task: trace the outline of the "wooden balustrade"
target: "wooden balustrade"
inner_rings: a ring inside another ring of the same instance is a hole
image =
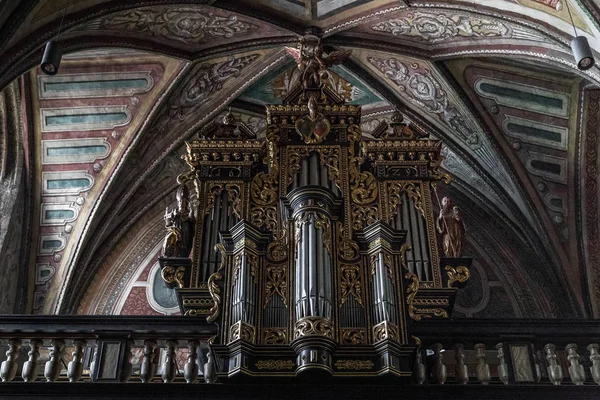
[[[463,319],[459,320],[430,320],[413,324],[413,334],[421,340],[420,349],[428,355],[428,360],[423,361],[422,355],[415,358],[421,364],[430,366],[425,374],[427,379],[417,378],[414,383],[449,384],[498,384],[502,385],[527,384],[564,385],[600,385],[600,322],[592,320],[472,320]]]
[[[198,379],[199,372],[204,370],[197,365],[198,360],[206,360],[207,340],[217,334],[217,326],[198,319],[176,317],[64,316],[1,316],[0,331],[0,346],[6,356],[0,367],[0,376],[3,382],[38,382],[44,380],[48,382],[90,382],[204,382],[204,378]]]

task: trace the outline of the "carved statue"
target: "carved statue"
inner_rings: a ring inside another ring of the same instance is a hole
[[[285,47],[287,53],[294,58],[301,73],[301,80],[304,89],[317,89],[321,87],[321,79],[327,78],[327,74],[326,69],[330,66],[341,63],[350,56],[352,50],[345,50],[333,51],[326,57],[323,56],[323,49],[320,37],[312,35],[305,35],[300,39],[299,48]]]
[[[444,197],[442,201],[440,213],[436,221],[437,229],[438,231],[443,237],[442,245],[445,256],[449,258],[456,258],[461,256],[463,247],[466,230],[462,216],[458,207],[453,205],[450,197]]]
[[[188,257],[191,251],[194,237],[195,219],[189,205],[189,190],[185,184],[179,186],[177,193],[177,208],[171,211],[167,207],[165,211],[165,224],[168,231],[163,246],[163,257]]]

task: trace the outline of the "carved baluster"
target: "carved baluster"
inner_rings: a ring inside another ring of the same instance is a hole
[[[591,353],[589,357],[592,364],[590,368],[590,371],[593,379],[596,384],[600,385],[600,344],[594,343],[587,346],[587,350]]]
[[[442,344],[438,343],[433,344],[434,356],[434,373],[437,384],[444,384],[447,376],[446,371],[446,367],[443,363],[443,356],[442,352],[443,348]]]
[[[551,382],[555,385],[560,385],[563,378],[562,368],[557,362],[557,356],[555,352],[556,346],[550,343],[545,345],[544,348],[546,352],[546,359],[548,363],[547,372],[548,370],[548,376]]]
[[[156,365],[154,361],[155,355],[155,349],[158,344],[154,341],[150,340],[146,340],[144,343],[144,350],[143,357],[140,369],[140,378],[143,383],[148,383],[154,377],[156,369]]]
[[[83,359],[84,349],[86,345],[86,340],[74,340],[74,350],[72,353],[73,359],[69,362],[67,370],[67,375],[70,382],[77,382],[81,378],[83,370]]]
[[[469,377],[468,372],[468,368],[465,363],[464,346],[463,344],[455,344],[454,346],[455,358],[456,362],[455,367],[455,379],[458,384],[467,384]]]
[[[417,346],[415,353],[414,372],[415,379],[418,384],[423,384],[426,378],[426,368],[422,360],[422,351],[421,346]]]
[[[24,364],[22,370],[22,377],[25,382],[33,382],[37,379],[38,375],[38,361],[40,354],[39,349],[42,343],[43,342],[37,339],[34,339],[29,342],[30,350],[28,353],[28,360]]]
[[[198,341],[190,340],[188,342],[189,354],[188,352],[187,362],[184,367],[184,377],[187,383],[193,383],[197,379],[199,370],[197,362],[197,350],[199,345]]]
[[[208,362],[204,364],[204,372],[203,370],[205,382],[209,384],[216,383],[218,379],[217,371],[216,369],[216,365],[213,358],[212,349],[209,348],[207,355]]]
[[[52,349],[50,353],[50,359],[46,362],[45,366],[44,375],[48,382],[52,382],[56,380],[60,376],[61,368],[62,368],[61,361],[65,351],[65,342],[62,340],[54,339],[51,341],[52,345]]]
[[[166,354],[164,362],[162,369],[162,378],[164,383],[168,383],[172,382],[175,377],[176,371],[176,366],[175,353],[177,342],[169,340],[167,341]]]
[[[478,364],[476,368],[477,377],[480,382],[485,385],[489,384],[491,377],[490,369],[488,364],[486,363],[485,344],[479,343],[474,346],[476,353],[476,357],[478,360]]]
[[[18,356],[21,345],[21,340],[17,339],[11,339],[8,343],[9,346],[6,355],[7,359],[3,361],[0,367],[0,376],[3,382],[9,382],[13,380],[16,374],[18,366],[17,361]]]
[[[127,356],[124,362],[122,371],[121,376],[121,382],[127,382],[131,376],[132,370],[132,359],[135,351],[134,344],[134,340],[128,340],[125,344],[124,351]]]
[[[542,364],[543,356],[542,352],[539,350],[533,352],[533,356],[535,369],[535,382],[538,383],[541,381],[542,377]]]
[[[499,343],[495,346],[498,352],[497,358],[498,357],[500,363],[498,366],[498,375],[500,380],[507,386],[509,382],[508,377],[508,368],[505,359],[503,343]]]
[[[585,371],[584,367],[580,363],[580,357],[577,352],[578,346],[573,343],[566,345],[565,349],[569,355],[567,357],[571,365],[569,367],[569,372],[572,383],[579,385],[583,385],[585,378]]]

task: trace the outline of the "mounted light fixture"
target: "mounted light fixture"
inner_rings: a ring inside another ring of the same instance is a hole
[[[47,42],[40,66],[42,71],[43,72],[48,75],[53,75],[57,74],[61,60],[62,56],[62,46],[56,40],[51,40]]]
[[[575,60],[578,69],[583,70],[587,70],[591,68],[595,64],[595,60],[590,46],[586,37],[577,35],[577,31],[569,8],[568,1],[565,1],[566,5],[575,34],[575,38],[571,42],[571,47]]]
[[[69,5],[68,1],[64,10],[56,39],[52,39],[46,44],[44,52],[40,66],[42,72],[48,75],[57,75],[62,56],[62,46],[58,41],[60,37],[61,30],[65,15]]]

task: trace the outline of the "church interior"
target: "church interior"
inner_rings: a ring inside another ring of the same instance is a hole
[[[418,398],[600,398],[600,67],[600,0],[0,0],[0,245],[0,398],[173,398],[362,398],[366,396]]]

